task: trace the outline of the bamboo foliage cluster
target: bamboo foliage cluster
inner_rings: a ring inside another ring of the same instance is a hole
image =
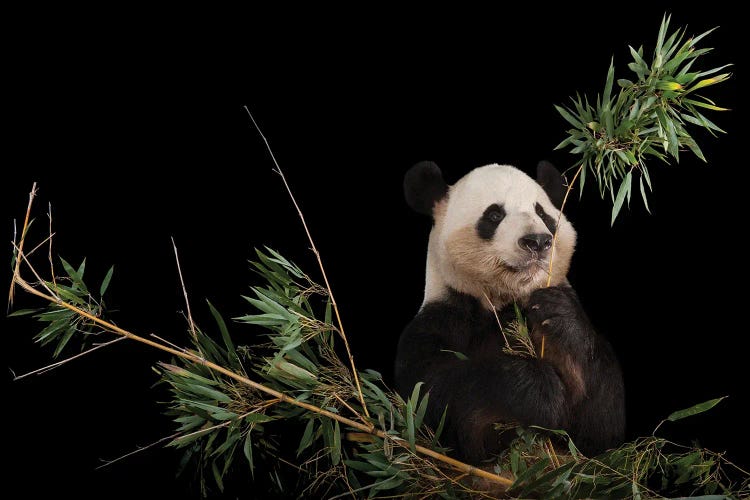
[[[646,161],[651,156],[668,163],[670,156],[678,162],[681,149],[688,149],[705,162],[704,154],[687,129],[688,124],[706,129],[710,133],[725,132],[703,114],[707,111],[726,111],[707,97],[697,94],[700,90],[723,82],[730,78],[730,73],[718,73],[727,68],[729,64],[703,71],[696,70],[693,66],[700,57],[710,52],[712,48],[697,48],[698,42],[711,33],[713,29],[685,40],[686,29],[679,29],[668,35],[670,17],[666,15],[662,21],[650,64],[644,58],[644,49],[629,47],[633,60],[627,66],[635,75],[633,80],[623,78],[616,81],[621,90],[614,95],[614,61],[610,64],[603,92],[592,105],[587,96],[572,98],[570,106],[555,106],[558,112],[573,128],[568,130],[568,135],[555,149],[570,147],[570,153],[581,156],[579,163],[581,194],[588,174],[594,176],[602,198],[608,191],[613,203],[611,220],[613,224],[625,201],[630,203],[634,176],[638,177],[639,192],[648,211],[647,191],[653,190]]]

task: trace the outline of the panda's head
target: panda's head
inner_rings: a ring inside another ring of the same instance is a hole
[[[514,301],[524,302],[533,291],[547,285],[554,234],[557,230],[550,284],[555,285],[565,282],[576,240],[575,230],[559,209],[565,192],[561,174],[549,163],[541,162],[537,168],[537,181],[512,166],[494,164],[474,169],[453,185],[447,185],[438,166],[431,162],[421,162],[410,169],[405,176],[404,187],[407,202],[415,211],[432,216],[434,223],[429,240],[426,277],[425,303],[445,298],[450,289],[474,296],[487,306],[488,298],[496,308]]]

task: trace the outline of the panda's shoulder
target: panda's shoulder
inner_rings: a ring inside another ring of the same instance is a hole
[[[456,293],[452,291],[439,299],[434,299],[425,303],[411,323],[411,328],[427,328],[433,331],[435,326],[440,329],[473,323],[482,315],[482,309],[478,300],[470,296]]]

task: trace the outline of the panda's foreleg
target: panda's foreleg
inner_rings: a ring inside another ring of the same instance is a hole
[[[625,418],[624,405],[624,386],[621,371],[615,355],[607,340],[597,334],[582,307],[573,289],[569,287],[551,287],[535,291],[530,298],[527,313],[532,341],[539,347],[543,335],[545,339],[545,354],[540,363],[552,365],[565,385],[565,390],[571,411],[568,431],[584,454],[593,455],[618,444],[624,439]]]

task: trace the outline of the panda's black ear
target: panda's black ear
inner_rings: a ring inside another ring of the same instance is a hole
[[[540,161],[537,167],[537,181],[545,191],[553,204],[556,208],[560,209],[563,201],[566,190],[563,181],[564,179],[561,173],[548,161]]]
[[[404,180],[404,190],[405,198],[409,206],[414,210],[419,213],[432,216],[434,205],[448,194],[448,186],[444,180],[440,169],[434,162],[428,161],[424,161],[416,164],[407,171]]]

